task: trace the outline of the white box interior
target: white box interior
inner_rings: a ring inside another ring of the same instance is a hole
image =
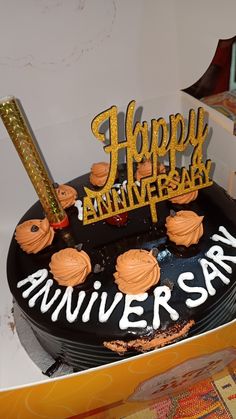
[[[170,113],[180,112],[186,115],[190,107],[196,108],[201,104],[178,91],[196,82],[207,68],[213,56],[219,39],[226,39],[235,35],[235,18],[236,6],[234,0],[227,0],[227,6],[219,0],[207,0],[202,3],[186,0],[149,1],[141,0],[101,0],[48,1],[21,0],[2,2],[0,18],[0,35],[3,40],[0,55],[0,96],[14,95],[20,99],[55,181],[65,182],[88,171],[92,163],[106,158],[101,145],[91,134],[90,125],[92,118],[98,113],[113,105],[124,111],[130,100],[135,99],[138,106],[144,106],[142,118],[148,120],[162,116],[167,118]],[[0,188],[2,196],[0,210],[1,222],[0,231],[1,273],[2,280],[0,312],[1,317],[0,382],[2,388],[34,382],[46,379],[30,359],[21,346],[14,328],[11,311],[12,299],[7,285],[5,269],[8,248],[16,223],[37,198],[33,188],[3,125],[0,122],[1,149],[0,158]],[[221,118],[217,122],[210,114],[209,125],[213,130],[208,149],[208,155],[216,164],[214,179],[227,188],[229,173],[235,170],[235,137],[224,129]],[[236,197],[236,189],[233,185],[233,193]]]

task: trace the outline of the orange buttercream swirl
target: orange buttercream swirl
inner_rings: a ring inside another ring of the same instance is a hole
[[[137,249],[132,249],[122,254],[117,258],[116,267],[116,272],[114,273],[115,281],[120,291],[126,294],[139,294],[143,293],[158,282],[160,278],[160,268],[156,259],[151,252],[145,250]]]
[[[193,244],[197,244],[203,234],[203,226],[202,221],[204,217],[202,216],[198,216],[195,212],[191,211],[179,211],[173,216],[168,216],[166,220],[167,236],[168,234],[169,239],[177,245],[183,245],[187,247],[191,246]]]
[[[187,204],[195,200],[197,200],[196,199],[198,195],[198,190],[196,190],[191,192],[190,192],[180,195],[177,196],[170,199],[170,200],[172,203],[181,205],[183,204]]]
[[[42,220],[38,219],[34,219],[26,221],[16,227],[15,236],[16,240],[22,249],[23,250],[28,253],[37,253],[52,243],[54,236],[54,231],[52,227],[51,228],[47,218]]]
[[[94,163],[91,168],[90,179],[91,184],[95,186],[101,187],[105,185],[109,172],[110,168],[110,164],[105,162],[101,162],[97,163]]]
[[[146,177],[148,177],[152,175],[152,161],[149,159],[148,159],[143,162],[138,163],[137,169],[135,175],[135,179],[139,181],[143,178]],[[157,166],[157,174],[163,173],[167,172],[165,170],[165,166],[162,164],[158,163]]]
[[[68,208],[75,204],[75,202],[77,198],[77,191],[72,187],[68,185],[60,184],[62,185],[58,185],[55,189],[60,202],[63,208]]]
[[[195,200],[198,196],[198,190],[193,191],[189,192],[170,198],[170,200],[172,203],[182,205],[187,204]],[[180,177],[175,175],[174,180],[175,181],[171,181],[170,180],[169,185],[173,190],[177,189],[177,183],[181,182],[180,181]]]
[[[53,255],[49,264],[50,270],[53,275],[54,279],[58,282],[59,285],[68,286],[75,286],[83,283],[88,275],[91,271],[91,265],[90,258],[87,253],[83,251],[79,251],[73,248],[67,248],[61,250]]]

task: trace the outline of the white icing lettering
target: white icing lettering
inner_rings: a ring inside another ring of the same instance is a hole
[[[115,183],[111,188],[117,190],[118,195],[122,194],[121,193],[121,189],[125,189],[124,190],[127,194],[127,180],[124,180],[122,184],[120,183]],[[78,211],[78,219],[81,221],[83,221],[83,203],[80,199],[76,200],[75,205],[77,207]],[[96,197],[93,201],[93,206],[96,213],[98,210],[98,203],[96,199]],[[102,195],[102,198],[105,202],[107,199],[106,195]],[[140,186],[140,182],[139,181],[135,181],[135,183],[139,186]],[[111,194],[111,191],[110,192]]]
[[[90,319],[91,310],[94,304],[98,297],[98,293],[97,292],[93,292],[91,295],[91,297],[86,309],[83,314],[82,319],[83,322],[88,322]]]
[[[50,279],[47,280],[48,274],[47,269],[41,269],[17,283],[17,288],[24,287],[22,293],[22,298],[29,298],[28,303],[29,307],[34,307],[38,299],[42,296],[40,308],[41,312],[46,313],[55,303],[55,308],[51,316],[53,322],[57,321],[60,314],[65,306],[65,310],[66,320],[70,323],[74,322],[78,316],[86,296],[86,291],[80,291],[78,294],[77,304],[72,311],[72,305],[73,287],[67,287],[59,300],[58,297],[62,294],[61,289],[57,288],[54,293],[51,291],[52,296],[49,297],[54,281]],[[187,307],[192,308],[197,307],[204,303],[208,297],[208,293],[211,297],[216,294],[216,290],[213,286],[214,279],[218,278],[226,285],[230,284],[230,279],[222,273],[219,269],[223,270],[229,274],[232,274],[232,268],[230,264],[236,264],[236,256],[231,256],[225,255],[222,247],[218,245],[214,245],[206,252],[206,256],[209,260],[204,258],[199,261],[201,266],[205,281],[205,288],[187,285],[189,281],[194,281],[194,274],[191,272],[185,272],[180,274],[177,281],[180,288],[185,292],[199,294],[196,299],[187,298],[185,303]],[[147,293],[136,295],[125,295],[119,292],[116,293],[112,302],[108,307],[108,293],[99,291],[102,285],[100,281],[95,281],[93,285],[94,291],[88,297],[89,301],[81,315],[84,323],[89,322],[96,300],[100,297],[98,308],[98,321],[101,323],[107,322],[119,303],[124,299],[124,306],[123,313],[118,324],[121,330],[131,328],[145,328],[148,322],[142,318],[133,322],[129,318],[130,315],[142,316],[144,312],[144,308],[139,305],[132,305],[133,301],[141,302],[149,298]],[[153,292],[154,297],[153,316],[153,328],[157,329],[161,326],[160,311],[161,306],[169,313],[171,319],[175,321],[179,319],[179,314],[169,304],[171,297],[171,291],[169,287],[165,286],[157,286]],[[216,242],[218,241],[236,248],[236,239],[227,231],[225,227],[219,226],[219,232],[223,235],[215,234],[211,237]],[[124,181],[122,185],[118,184],[113,187],[120,187],[125,189],[127,181]],[[83,210],[82,205],[82,201],[77,200],[77,208]],[[31,293],[37,289],[36,293],[31,296]]]
[[[20,288],[27,283],[30,283],[31,285],[28,289],[23,292],[22,295],[23,298],[27,298],[34,289],[44,281],[47,277],[48,273],[47,269],[41,269],[43,270],[39,270],[33,274],[28,276],[28,277],[23,280],[22,280],[17,283],[17,288]]]
[[[124,189],[125,192],[127,192],[127,180],[124,180],[122,184],[120,183],[116,183],[111,187],[117,190],[119,195],[120,193],[121,195],[121,188]]]
[[[85,291],[80,291],[78,295],[77,305],[76,306],[73,312],[71,311],[72,299],[73,289],[71,286],[67,287],[61,300],[59,304],[52,314],[51,319],[54,322],[58,320],[58,317],[63,307],[66,305],[66,317],[67,321],[71,323],[75,321],[77,319],[78,315],[80,309],[86,294]]]
[[[101,282],[99,281],[95,281],[93,286],[95,290],[99,290],[101,287]]]
[[[212,237],[212,240],[216,241],[220,241],[225,244],[227,244],[235,248],[236,246],[236,238],[231,235],[226,229],[224,226],[220,226],[219,228],[219,232],[223,233],[224,237],[220,235],[216,234],[215,233]]]
[[[47,287],[46,291],[45,291],[41,305],[41,312],[44,313],[48,311],[53,304],[57,299],[60,294],[61,294],[61,290],[60,289],[56,289],[54,294],[52,298],[48,301],[47,302],[48,298],[49,291],[53,283],[53,280],[49,279],[51,280],[48,280],[46,285]]]
[[[78,212],[78,219],[81,221],[83,221],[83,204],[81,200],[77,200],[75,203],[76,208],[77,206]]]
[[[120,318],[119,326],[121,330],[125,330],[129,327],[146,328],[147,324],[146,320],[133,321],[129,321],[128,316],[133,313],[139,316],[143,314],[144,310],[143,307],[139,306],[132,306],[131,308],[131,303],[134,301],[140,301],[138,302],[145,301],[148,296],[147,292],[142,294],[134,295],[126,295],[125,298],[125,304],[123,314],[121,320]]]
[[[190,298],[187,299],[185,303],[187,307],[192,308],[199,306],[204,303],[207,299],[208,295],[208,293],[205,288],[201,287],[191,287],[185,284],[185,281],[190,281],[194,279],[194,276],[192,272],[187,272],[180,274],[177,281],[180,288],[184,291],[188,293],[198,293],[202,296],[194,300]]]
[[[126,193],[127,191],[127,185],[128,181],[126,180],[124,180],[122,184],[122,186],[125,191]]]
[[[73,312],[72,314],[71,309],[71,301],[72,299],[73,287],[68,294],[67,304],[66,309],[66,317],[69,323],[71,323],[75,321],[77,319],[79,311],[84,300],[86,294],[85,291],[80,291],[78,295],[78,298],[76,307]]]
[[[54,293],[53,297],[48,301],[48,296],[50,289],[53,284],[53,280],[51,279],[49,279],[43,287],[32,297],[30,299],[28,302],[29,307],[34,307],[37,300],[42,294],[43,296],[42,302],[40,308],[42,313],[45,313],[52,305],[56,300],[61,293],[61,289],[57,289]]]
[[[73,290],[73,288],[69,286],[70,287],[67,287],[61,300],[59,304],[52,314],[51,316],[51,320],[54,322],[58,320],[58,315],[59,317],[60,312],[64,306],[67,302],[69,294],[72,294]]]
[[[97,212],[98,208],[97,200],[95,197],[93,204],[95,212]]]
[[[166,309],[165,310],[169,312],[171,319],[175,321],[179,319],[179,315],[176,310],[173,309],[168,303],[171,297],[171,291],[169,287],[165,286],[160,286],[155,288],[154,293],[154,311],[153,322],[153,326],[154,330],[159,328],[161,323],[160,320],[160,306],[161,306]]]
[[[117,189],[119,192],[120,186],[121,188],[121,183],[117,183],[113,184],[112,188]]]
[[[207,257],[211,259],[216,263],[218,264],[229,273],[231,274],[232,272],[232,268],[227,264],[223,261],[230,261],[234,263],[236,263],[236,256],[228,256],[224,255],[223,249],[219,246],[215,245],[216,246],[212,246],[206,254]]]
[[[222,281],[226,285],[230,283],[230,280],[224,275],[221,272],[212,262],[210,262],[203,258],[200,261],[205,279],[206,286],[208,291],[209,295],[213,296],[216,292],[215,288],[212,286],[211,282],[217,277],[219,277]],[[211,270],[211,272],[209,272],[209,267]]]
[[[119,292],[115,294],[115,296],[113,302],[107,311],[105,310],[107,298],[108,295],[107,292],[103,292],[101,296],[101,301],[100,305],[98,318],[101,323],[103,323],[107,321],[114,310],[115,308],[122,299],[123,298],[123,294]]]

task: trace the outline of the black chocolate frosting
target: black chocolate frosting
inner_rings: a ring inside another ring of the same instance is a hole
[[[221,224],[236,238],[236,204],[217,184],[199,191],[199,196],[196,201],[184,206],[178,206],[166,201],[157,204],[158,224],[152,223],[148,206],[129,212],[127,225],[119,228],[102,221],[86,226],[78,219],[78,211],[75,206],[66,210],[70,221],[70,231],[76,243],[82,243],[84,249],[90,256],[93,268],[97,263],[105,269],[98,273],[91,273],[84,284],[74,288],[72,306],[76,304],[78,292],[83,289],[87,292],[81,311],[82,314],[94,289],[94,280],[102,283],[99,293],[105,290],[108,294],[108,307],[112,303],[115,293],[119,291],[113,277],[116,259],[118,255],[132,248],[152,249],[157,248],[159,252],[157,257],[161,270],[160,285],[169,285],[172,289],[170,304],[179,314],[179,323],[194,319],[196,323],[189,334],[194,335],[211,329],[232,319],[235,315],[236,265],[231,263],[233,271],[230,284],[226,285],[218,278],[214,279],[215,296],[209,296],[205,304],[190,310],[184,303],[190,295],[181,290],[177,283],[178,276],[183,272],[192,272],[195,279],[191,285],[206,288],[205,281],[199,261],[214,243],[210,238],[216,232]],[[135,303],[144,307],[144,315],[140,317],[148,321],[146,329],[132,328],[123,331],[118,327],[123,309],[123,300],[115,309],[108,321],[104,324],[98,322],[98,310],[100,299],[96,302],[91,312],[91,322],[82,323],[80,314],[76,322],[70,323],[65,318],[65,308],[63,308],[56,323],[51,321],[51,315],[57,304],[56,302],[47,312],[42,314],[40,310],[41,299],[37,300],[35,307],[29,308],[27,299],[21,298],[24,287],[17,289],[17,282],[40,269],[48,267],[52,254],[65,247],[61,232],[57,231],[52,245],[35,255],[29,255],[22,251],[13,236],[8,255],[7,268],[9,285],[14,298],[31,325],[40,342],[56,359],[58,356],[78,369],[82,369],[118,360],[120,356],[103,347],[103,341],[116,340],[128,340],[146,336],[151,338],[154,332],[152,327],[153,311],[153,288],[148,291],[148,299],[142,303]],[[192,246],[188,249],[174,246],[167,238],[165,227],[165,220],[171,210],[187,209],[194,211],[199,215],[204,215],[204,234],[198,245]],[[77,190],[80,200],[84,194],[83,186],[90,186],[88,175],[84,175],[68,183]],[[42,205],[38,202],[29,209],[20,222],[34,218],[43,218]],[[175,324],[163,307],[160,312],[162,330]],[[232,247],[219,243],[227,255],[235,255],[236,251]],[[48,296],[53,295],[56,288],[61,288],[64,294],[65,287],[60,287],[55,280]],[[192,293],[192,300],[200,296]],[[132,320],[140,320],[135,315]],[[50,272],[48,278],[53,278]]]

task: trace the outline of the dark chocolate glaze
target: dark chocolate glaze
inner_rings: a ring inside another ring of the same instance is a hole
[[[148,322],[145,329],[138,328],[120,329],[118,324],[124,309],[124,299],[119,303],[106,323],[99,323],[98,318],[99,298],[95,303],[91,313],[91,319],[87,324],[80,321],[94,288],[94,281],[100,281],[102,285],[99,291],[99,297],[103,291],[108,293],[107,303],[109,308],[118,289],[114,281],[115,263],[118,255],[132,248],[152,249],[156,247],[159,251],[157,257],[161,270],[160,286],[169,284],[172,289],[172,295],[169,303],[179,314],[179,323],[194,319],[197,324],[190,330],[190,335],[204,332],[233,319],[235,315],[236,265],[230,262],[233,271],[229,285],[225,285],[220,279],[216,278],[213,285],[217,292],[199,307],[190,310],[185,303],[187,298],[198,298],[199,294],[189,294],[180,289],[177,283],[178,276],[183,272],[193,272],[195,280],[191,282],[191,286],[200,286],[206,288],[205,281],[199,261],[213,244],[219,244],[227,255],[236,255],[236,250],[230,246],[212,241],[211,237],[221,224],[236,238],[236,204],[220,187],[215,184],[200,191],[197,200],[187,205],[177,206],[165,201],[157,204],[158,224],[152,223],[148,206],[129,212],[127,224],[121,228],[107,224],[105,220],[85,226],[78,219],[77,207],[71,207],[67,211],[70,222],[69,230],[76,244],[83,243],[83,248],[90,256],[93,268],[97,263],[104,268],[100,273],[91,273],[84,284],[74,288],[72,308],[76,305],[78,292],[83,289],[87,293],[76,322],[70,323],[66,320],[64,306],[56,322],[51,322],[51,316],[61,298],[57,300],[47,312],[42,314],[40,308],[42,297],[37,300],[35,307],[29,308],[27,299],[21,298],[24,287],[17,289],[17,282],[40,269],[48,267],[52,254],[67,246],[62,237],[62,232],[57,231],[52,245],[35,255],[29,255],[22,251],[13,236],[8,255],[7,268],[9,285],[14,298],[31,325],[41,344],[57,359],[58,357],[78,369],[83,369],[118,360],[120,356],[103,347],[103,341],[116,340],[128,340],[145,336],[151,339],[155,331],[152,326],[153,316],[153,288],[148,291],[148,299],[143,302],[133,302],[133,305],[141,305],[144,309],[144,314],[139,318],[132,314],[129,319],[134,321],[144,319]],[[193,210],[199,215],[204,215],[204,234],[198,245],[192,246],[188,249],[171,244],[166,236],[165,221],[171,209],[177,210],[184,209]],[[84,194],[83,185],[91,188],[88,175],[84,175],[68,183],[77,190],[80,200]],[[24,216],[19,222],[34,218],[43,218],[42,206],[38,201]],[[162,307],[160,311],[161,326],[163,330],[175,324],[170,318],[169,314]],[[66,287],[60,287],[55,280],[48,297],[53,295],[56,288],[62,288],[62,296]],[[124,356],[132,356],[135,352],[130,352]],[[220,268],[225,275],[229,275]],[[52,278],[50,271],[48,278]],[[30,296],[37,292],[37,288]]]

